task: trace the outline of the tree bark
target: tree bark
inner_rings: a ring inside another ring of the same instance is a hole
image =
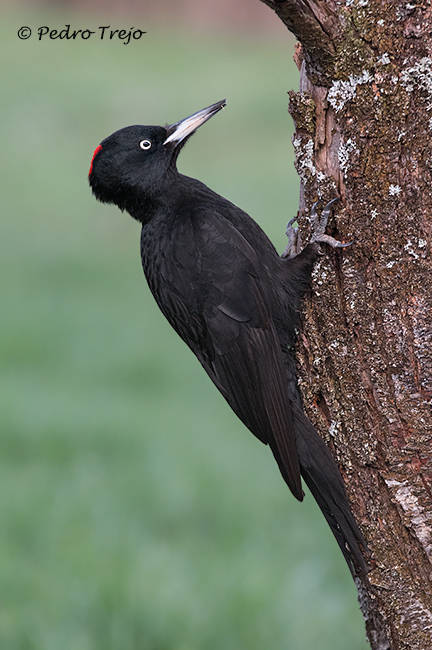
[[[304,224],[312,202],[321,197],[325,202],[339,195],[341,199],[328,233],[354,243],[349,249],[325,252],[314,273],[312,292],[306,301],[298,344],[299,379],[307,414],[335,453],[351,499],[353,511],[372,550],[369,575],[355,580],[372,650],[426,650],[432,646],[432,265],[430,256],[432,223],[432,10],[430,1],[417,2],[373,0],[265,0],[299,40],[296,57],[300,70],[300,93],[290,92],[290,112],[297,126],[293,140],[301,183],[299,223]]]

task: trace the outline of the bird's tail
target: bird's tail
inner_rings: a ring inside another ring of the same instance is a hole
[[[353,575],[356,568],[367,574],[368,568],[362,553],[361,548],[368,554],[368,547],[353,516],[342,478],[337,465],[325,443],[303,412],[295,408],[294,418],[296,433],[296,439],[302,476],[321,510],[331,529]]]

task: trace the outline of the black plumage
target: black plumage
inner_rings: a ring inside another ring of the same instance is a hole
[[[367,547],[352,514],[339,470],[328,449],[304,413],[297,385],[296,368],[293,350],[300,302],[309,285],[313,265],[320,251],[320,241],[341,245],[323,233],[325,222],[319,222],[311,243],[295,256],[280,256],[261,228],[242,210],[201,183],[177,172],[176,161],[181,147],[196,129],[225,105],[223,100],[171,126],[133,126],[121,129],[104,140],[94,153],[88,179],[96,198],[104,202],[113,203],[142,223],[141,250],[143,269],[153,296],[166,318],[194,353],[211,379],[237,415],[255,436],[270,447],[285,481],[296,498],[303,500],[301,475],[309,487],[331,528],[352,571],[355,562],[360,570],[367,569],[359,546]]]

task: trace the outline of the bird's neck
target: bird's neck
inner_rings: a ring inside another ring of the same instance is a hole
[[[175,169],[174,173],[167,173],[162,182],[155,184],[150,187],[146,187],[138,186],[123,196],[123,205],[118,204],[120,208],[127,211],[132,217],[144,225],[148,223],[159,214],[168,209],[175,203],[180,176]]]
[[[133,218],[144,225],[150,221],[157,213],[160,208],[160,202],[157,196],[150,196],[146,194],[141,194],[137,193],[137,195],[127,197],[124,202],[124,205],[119,205],[120,208],[127,211]]]

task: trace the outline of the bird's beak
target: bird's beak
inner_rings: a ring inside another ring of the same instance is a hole
[[[177,123],[167,127],[168,136],[164,142],[165,145],[171,142],[176,146],[186,138],[193,133],[203,124],[226,105],[226,101],[225,99],[199,111]]]

